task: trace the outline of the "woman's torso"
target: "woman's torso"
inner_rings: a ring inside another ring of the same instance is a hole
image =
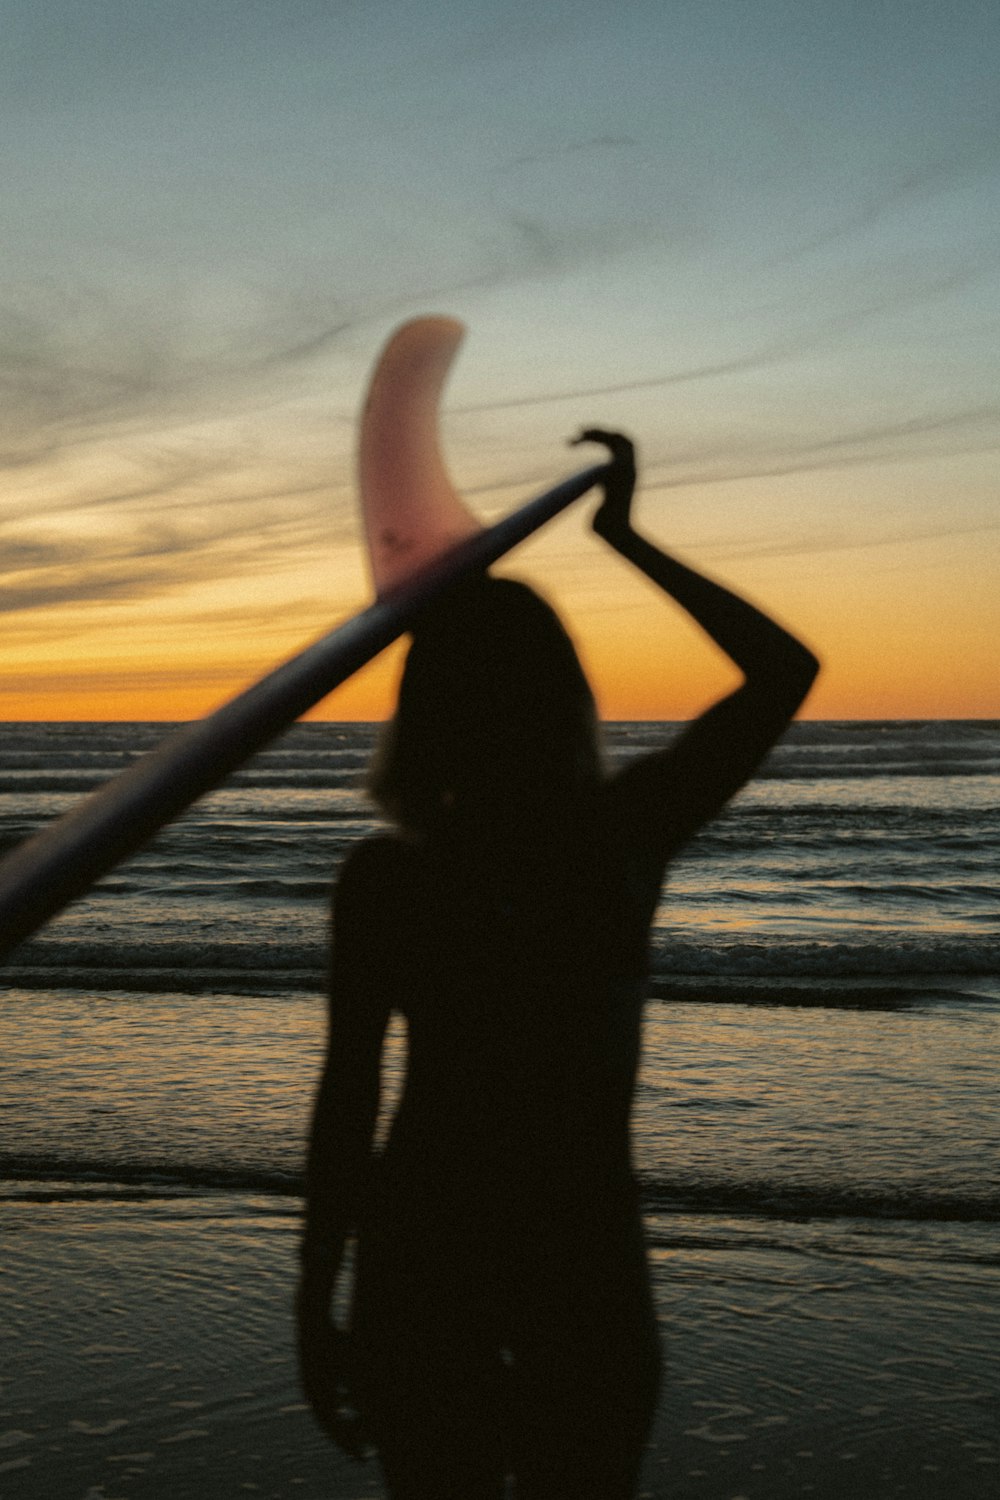
[[[457,835],[417,843],[396,838],[379,841],[381,929],[377,957],[392,1004],[404,1014],[409,1029],[406,1086],[377,1175],[375,1202],[400,1227],[439,1223],[447,1234],[503,1236],[511,1245],[532,1234],[540,1215],[559,1237],[595,1231],[595,1222],[635,1217],[629,1141],[629,1116],[637,1067],[649,920],[655,897],[609,826],[604,801],[595,797],[556,827],[531,829],[531,837]]]

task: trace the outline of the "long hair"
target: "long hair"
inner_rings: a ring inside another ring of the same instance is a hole
[[[602,778],[595,701],[572,642],[552,608],[524,583],[482,575],[455,588],[419,621],[405,662],[396,712],[384,733],[368,779],[368,790],[381,809],[408,831],[423,835],[468,818],[524,825],[533,818],[558,815]]]

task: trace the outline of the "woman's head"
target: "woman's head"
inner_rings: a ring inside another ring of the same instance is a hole
[[[368,785],[378,804],[403,826],[423,833],[464,811],[511,817],[554,808],[600,778],[595,703],[571,640],[551,607],[523,583],[484,575],[456,587],[417,623],[403,673],[396,713],[387,730]]]

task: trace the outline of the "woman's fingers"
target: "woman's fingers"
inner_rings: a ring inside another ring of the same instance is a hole
[[[356,1459],[364,1458],[370,1448],[363,1418],[356,1405],[347,1372],[347,1336],[324,1315],[313,1320],[305,1318],[299,1324],[299,1359],[303,1392],[321,1429],[347,1455]]]
[[[600,443],[608,447],[615,457],[631,456],[634,452],[634,445],[628,437],[620,432],[596,428],[589,428],[581,431],[578,436],[570,440],[571,445],[578,445],[584,442],[595,442]]]

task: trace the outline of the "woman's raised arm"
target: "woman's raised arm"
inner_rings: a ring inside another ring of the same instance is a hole
[[[633,443],[621,434],[589,428],[574,441],[602,442],[612,453],[603,501],[593,519],[594,531],[678,602],[743,672],[744,684],[692,722],[673,747],[632,764],[617,780],[622,809],[655,858],[664,859],[714,815],[746,781],[786,727],[807,694],[820,666],[815,656],[792,635],[750,603],[667,554],[637,533],[631,525],[631,505],[636,482]]]

